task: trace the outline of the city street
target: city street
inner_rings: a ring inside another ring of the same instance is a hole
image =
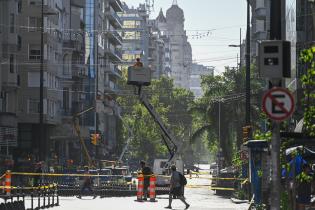
[[[157,202],[153,203],[148,201],[149,202],[135,202],[136,196],[132,197],[120,198],[106,198],[100,199],[99,197],[93,200],[92,197],[88,197],[81,199],[74,198],[68,197],[60,197],[60,207],[52,208],[55,210],[87,210],[89,209],[98,210],[155,210],[164,209],[168,204],[168,196],[164,195],[157,197]],[[195,178],[193,175],[193,179],[188,179],[188,186],[185,191],[185,194],[188,202],[191,206],[190,209],[195,210],[248,210],[248,204],[236,204],[232,203],[230,199],[221,197],[215,195],[213,191],[209,190],[207,186],[196,188],[196,185],[209,185],[210,183],[209,175],[201,175],[200,178]],[[185,208],[184,204],[177,200],[173,200],[172,208],[177,210]]]

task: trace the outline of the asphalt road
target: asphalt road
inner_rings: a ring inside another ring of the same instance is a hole
[[[68,197],[60,197],[60,206],[52,208],[55,210],[161,210],[168,205],[168,196],[157,196],[157,202],[135,202],[136,196],[132,197],[118,198],[100,198],[92,199],[92,197],[83,197],[83,199],[74,198]],[[218,196],[211,190],[206,185],[210,185],[209,175],[203,175],[198,178],[193,177],[192,179],[188,179],[188,185],[185,191],[185,197],[187,198],[187,202],[192,206],[188,209],[195,210],[248,210],[248,204],[235,204],[230,201],[230,199]],[[178,200],[173,200],[173,209],[177,210],[181,210],[185,208],[185,205]]]

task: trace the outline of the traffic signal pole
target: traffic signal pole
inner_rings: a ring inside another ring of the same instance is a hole
[[[247,0],[247,23],[246,42],[246,82],[245,86],[246,90],[246,94],[245,111],[245,123],[248,127],[250,124],[250,117],[251,113],[250,106],[250,93],[251,89],[250,84],[250,44],[251,40],[250,33],[250,4],[249,0]]]

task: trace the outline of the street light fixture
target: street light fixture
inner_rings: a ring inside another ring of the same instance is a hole
[[[240,59],[239,64],[239,69],[241,72],[242,62],[242,31],[240,27],[240,41],[239,45],[233,44],[227,45],[230,47],[239,47],[240,48],[239,55]]]

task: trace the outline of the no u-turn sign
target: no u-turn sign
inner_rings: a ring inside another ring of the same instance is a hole
[[[270,89],[264,96],[263,99],[263,111],[267,114],[270,119],[277,121],[282,121],[286,119],[291,116],[294,110],[294,100],[292,94],[286,89],[278,87]]]

